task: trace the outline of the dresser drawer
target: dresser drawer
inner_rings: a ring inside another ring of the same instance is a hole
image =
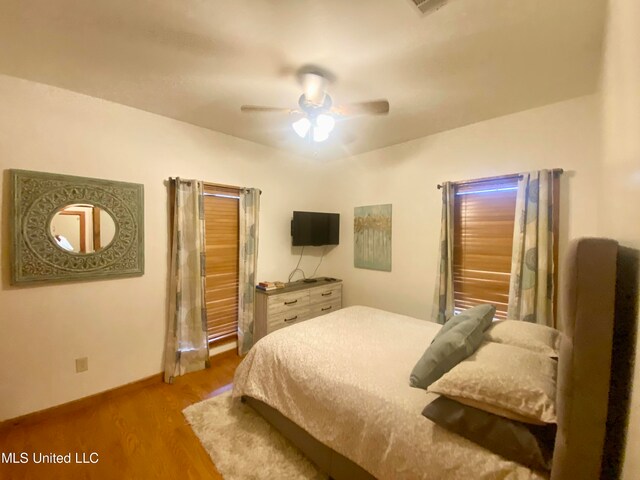
[[[300,308],[292,309],[288,311],[281,312],[269,315],[267,323],[267,333],[270,333],[283,327],[309,319],[311,316],[308,306]]]
[[[270,316],[275,313],[284,312],[301,307],[305,307],[309,305],[309,291],[306,290],[292,292],[268,296],[268,304],[267,308],[269,317]]]
[[[272,332],[297,323],[341,309],[342,305],[342,284],[340,280],[331,282],[321,279],[317,282],[311,283],[294,282],[281,290],[272,290],[267,292],[256,289],[254,337],[257,341]]]
[[[313,304],[326,302],[328,301],[341,300],[341,290],[342,288],[340,284],[336,285],[330,285],[313,289],[310,292],[310,303]]]
[[[310,305],[309,309],[311,317],[322,315],[341,309],[342,302],[340,298],[335,298],[335,299],[321,303]]]

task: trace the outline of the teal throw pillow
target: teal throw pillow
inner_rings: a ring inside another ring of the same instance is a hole
[[[410,386],[425,389],[434,382],[475,351],[483,341],[485,330],[491,325],[495,312],[495,306],[486,304],[471,308],[452,318],[443,326],[412,370],[410,377]]]

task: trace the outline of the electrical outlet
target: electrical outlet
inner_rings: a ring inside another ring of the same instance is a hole
[[[76,373],[80,373],[88,370],[88,357],[81,357],[83,358],[79,358],[75,359],[76,369]]]

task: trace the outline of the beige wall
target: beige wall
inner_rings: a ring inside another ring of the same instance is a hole
[[[560,251],[561,255],[569,238],[597,234],[597,190],[599,186],[600,144],[600,113],[598,96],[587,96],[487,121],[349,158],[335,164],[339,195],[334,196],[334,206],[341,214],[341,245],[328,260],[326,270],[345,280],[344,297],[347,304],[364,304],[422,318],[430,317],[436,275],[441,207],[441,192],[435,186],[442,181],[483,177],[544,168],[562,167],[567,172],[562,176],[561,199]],[[392,269],[390,273],[353,268],[353,208],[357,206],[393,203]]]
[[[0,75],[0,169],[4,172],[2,197],[2,288],[0,292],[0,330],[2,334],[2,361],[0,367],[0,419],[9,418],[88,395],[161,372],[166,315],[165,311],[167,255],[167,227],[166,188],[163,183],[170,175],[238,185],[262,188],[261,231],[259,258],[259,278],[273,279],[286,277],[297,261],[291,252],[289,226],[292,209],[321,209],[324,201],[323,170],[317,163],[234,138],[120,105],[44,85]],[[18,288],[8,286],[9,264],[8,190],[6,169],[18,168],[143,183],[145,190],[145,275],[137,278]],[[89,357],[89,371],[75,374],[74,358]]]
[[[600,234],[619,240],[623,245],[640,250],[640,17],[640,3],[636,0],[617,0],[610,2],[604,63],[603,88],[603,113],[604,151],[601,176],[602,182],[600,206],[603,212],[600,216]],[[640,478],[640,381],[640,359],[637,352],[631,415],[627,440],[623,478],[629,480]],[[639,343],[635,352],[640,351]]]

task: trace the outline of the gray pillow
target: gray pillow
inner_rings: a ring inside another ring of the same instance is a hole
[[[445,334],[446,332],[460,323],[469,320],[471,317],[476,319],[480,318],[484,326],[483,331],[491,327],[494,315],[496,310],[494,305],[489,304],[482,304],[465,310],[459,314],[452,317],[446,322],[438,333],[431,342],[432,343],[440,336]]]
[[[480,305],[465,311],[449,320],[442,328],[412,370],[410,377],[410,386],[425,389],[460,362],[469,356],[479,347],[483,340],[484,332],[491,324],[496,308],[492,305]]]
[[[533,469],[550,471],[557,425],[551,424],[542,426],[527,424],[512,420],[462,404],[446,397],[439,397],[424,408],[422,414],[438,425],[467,439],[505,458],[519,463]]]

